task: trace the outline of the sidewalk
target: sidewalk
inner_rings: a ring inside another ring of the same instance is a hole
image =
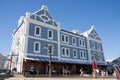
[[[83,77],[76,75],[70,75],[66,77],[64,76],[56,76],[49,78],[48,76],[40,77],[33,77],[35,76],[29,77],[25,77],[21,75],[19,75],[12,77],[4,79],[6,80],[118,80],[114,78],[116,77],[110,76],[106,76],[102,77],[100,76],[96,78],[95,78],[88,76]]]

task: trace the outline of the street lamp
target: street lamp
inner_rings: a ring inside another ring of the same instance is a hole
[[[51,59],[52,47],[51,45],[48,45],[44,48],[46,48],[49,55],[49,77],[51,77]]]

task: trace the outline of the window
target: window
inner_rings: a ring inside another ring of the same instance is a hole
[[[67,47],[66,49],[66,56],[69,57],[70,55],[69,49]]]
[[[70,51],[69,48],[66,48],[62,47],[62,56],[67,57],[71,56],[70,55]]]
[[[73,57],[76,58],[77,58],[77,50],[75,49],[73,49]]]
[[[72,44],[75,45],[76,45],[76,38],[73,37],[72,40]]]
[[[79,39],[79,46],[85,47],[85,40]]]
[[[95,49],[95,43],[93,42],[91,42],[91,48],[94,49]]]
[[[62,35],[62,42],[66,41],[64,39],[64,35],[62,33],[61,37]]]
[[[61,37],[61,41],[65,43],[69,43],[69,36],[67,35],[62,34]]]
[[[35,26],[35,36],[41,36],[41,28],[39,26]]]
[[[53,39],[53,31],[52,30],[48,30],[48,37],[49,39]]]
[[[69,38],[66,34],[65,38],[66,37],[65,41],[68,42],[69,42]]]
[[[97,50],[101,50],[101,44],[99,43],[97,43]]]
[[[80,51],[80,59],[87,59],[86,51]]]
[[[65,56],[65,48],[62,48],[62,56]]]
[[[40,53],[40,43],[38,42],[34,42],[34,52],[36,53]]]

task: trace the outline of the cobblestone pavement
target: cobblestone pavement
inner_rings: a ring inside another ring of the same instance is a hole
[[[21,76],[17,76],[4,79],[7,80],[119,80],[114,78],[116,77],[111,76],[103,77],[92,78],[94,77],[86,77],[74,76],[70,76],[64,77],[66,76],[62,77],[64,76],[60,77],[62,76],[57,77],[53,77],[49,78],[48,76],[40,77],[24,77],[20,75]]]

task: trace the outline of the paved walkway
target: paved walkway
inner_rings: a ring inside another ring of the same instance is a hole
[[[53,77],[49,78],[48,76],[40,77],[25,77],[21,75],[12,77],[4,79],[7,80],[119,80],[114,78],[116,77],[110,76],[100,77],[94,78],[89,76],[85,77],[77,76],[79,75],[69,76],[66,77],[64,76]]]

